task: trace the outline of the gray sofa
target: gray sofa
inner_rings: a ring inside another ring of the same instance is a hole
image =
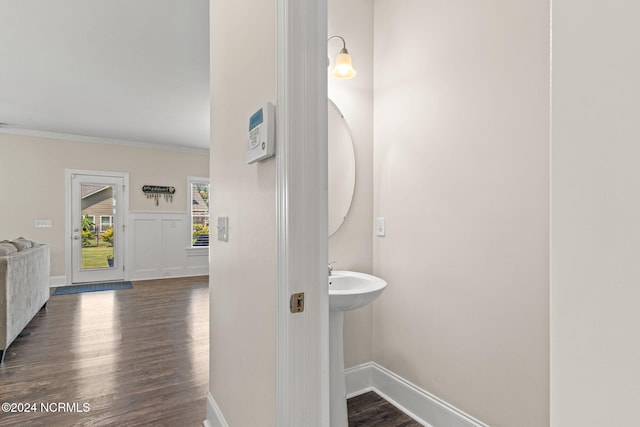
[[[0,363],[3,362],[8,348],[15,339],[40,309],[44,307],[49,299],[50,291],[49,277],[50,267],[50,254],[48,245],[20,238],[12,241],[0,241]]]

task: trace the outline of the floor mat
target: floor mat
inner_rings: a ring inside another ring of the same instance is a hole
[[[126,281],[122,282],[96,283],[60,287],[56,288],[52,296],[82,293],[89,292],[95,292],[113,290],[129,289],[133,288],[131,281]]]

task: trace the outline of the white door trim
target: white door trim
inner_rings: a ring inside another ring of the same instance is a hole
[[[129,174],[120,172],[111,172],[73,169],[65,169],[65,280],[67,284],[72,284],[72,217],[71,213],[72,175],[96,175],[108,177],[115,177],[122,178],[124,183],[123,194],[123,199],[121,202],[121,206],[123,218],[123,223],[126,230],[128,226],[129,200]],[[123,257],[125,266],[128,264],[129,243],[128,234],[124,231]],[[124,273],[124,281],[128,277],[126,267]]]
[[[315,426],[329,426],[329,338],[327,272],[327,78],[326,62],[327,54],[327,0],[277,0],[277,108],[276,112],[277,180],[277,238],[278,242],[277,315],[277,398],[276,425],[280,427]],[[289,306],[290,295],[295,292],[305,292],[304,313],[291,314]]]

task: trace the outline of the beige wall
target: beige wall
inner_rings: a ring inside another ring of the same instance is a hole
[[[328,84],[329,98],[333,100],[341,111],[351,130],[356,158],[356,184],[352,204],[345,221],[335,234],[329,240],[329,261],[336,261],[335,270],[348,270],[372,273],[372,246],[373,160],[373,3],[369,0],[351,0],[347,2],[336,0],[330,0],[328,6],[328,36],[339,35],[344,37],[354,62],[354,67],[358,73],[356,78],[347,80],[336,79],[329,75]],[[371,361],[372,357],[372,327],[371,306],[345,313],[345,366],[348,367]],[[330,59],[334,60],[342,45],[339,40],[332,40],[328,45]]]
[[[49,243],[51,247],[51,276],[61,276],[65,275],[65,234],[65,169],[126,172],[130,175],[130,211],[158,211],[185,212],[187,205],[187,176],[208,176],[208,153],[197,154],[113,145],[4,134],[0,134],[0,181],[2,185],[2,208],[0,212],[0,239],[22,237]],[[158,207],[142,193],[141,187],[146,184],[175,186],[177,190],[172,203],[161,201]],[[53,228],[34,228],[35,219],[51,219]]]
[[[263,0],[212,1],[211,8],[211,86],[212,90],[211,123],[212,129],[211,182],[214,189],[212,223],[220,216],[229,216],[229,242],[222,242],[212,239],[210,299],[210,391],[230,426],[275,426],[276,354],[275,308],[276,304],[276,196],[275,157],[253,165],[245,165],[246,134],[250,115],[265,101],[276,101],[276,2]]]
[[[640,113],[640,58],[638,49],[640,5],[636,2],[615,0],[604,3],[593,0],[553,0],[552,181],[551,290],[551,425],[555,427],[638,426],[638,409],[640,405],[640,343],[638,339],[640,298],[640,230],[638,223],[640,216],[640,129],[637,124]]]
[[[541,427],[549,423],[549,260],[549,145],[549,2],[529,0],[491,3],[375,0],[374,25],[374,216],[386,217],[386,238],[374,238],[374,273],[388,281],[388,288],[373,306],[373,358],[378,363],[491,426]]]

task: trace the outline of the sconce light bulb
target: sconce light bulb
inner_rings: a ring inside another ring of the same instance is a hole
[[[347,79],[355,77],[356,73],[353,67],[351,57],[347,51],[344,48],[336,58],[333,73],[332,73],[334,77],[342,79]]]

